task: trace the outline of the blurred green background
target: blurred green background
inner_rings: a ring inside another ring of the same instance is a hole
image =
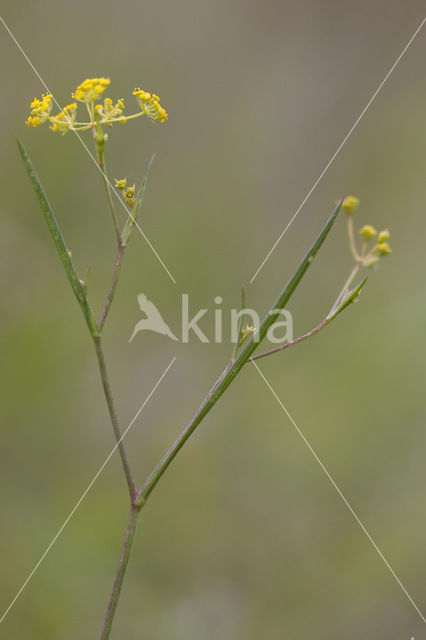
[[[425,5],[384,0],[354,3],[221,0],[166,2],[38,2],[22,4],[4,0],[1,14],[60,103],[66,104],[71,91],[86,77],[105,75],[113,79],[107,96],[124,98],[131,112],[135,85],[158,93],[170,116],[166,126],[140,120],[112,129],[107,151],[110,176],[140,181],[152,152],[157,153],[144,205],[143,228],[178,283],[174,285],[137,232],[127,254],[115,303],[105,330],[105,347],[120,419],[127,426],[173,356],[178,359],[128,435],[130,455],[141,483],[195,410],[229,356],[230,344],[177,344],[160,335],[144,333],[127,343],[139,313],[135,294],[142,291],[156,303],[174,331],[180,331],[180,294],[190,293],[191,308],[212,307],[215,295],[223,296],[223,310],[238,305],[241,284],[249,280],[419,24]],[[407,640],[424,637],[425,626],[256,371],[247,367],[189,442],[158,487],[143,515],[114,629],[113,638],[164,640],[341,639]],[[362,199],[356,222],[391,228],[393,255],[371,275],[360,302],[315,339],[261,363],[261,369],[422,611],[425,606],[425,349],[423,333],[426,321],[425,264],[426,35],[420,33],[248,292],[248,304],[263,313],[275,298],[341,194],[352,193]],[[44,89],[7,32],[0,28],[1,83],[1,323],[1,610],[6,608],[114,444],[90,340],[17,153],[14,136],[19,134],[33,157],[81,274],[92,264],[91,296],[98,310],[112,274],[114,238],[98,172],[75,137],[25,127],[29,101]],[[0,638],[66,640],[97,637],[117,563],[128,510],[125,481],[115,455],[2,624]],[[351,266],[342,217],[290,304],[297,336],[322,320]],[[213,312],[201,324],[211,336]]]

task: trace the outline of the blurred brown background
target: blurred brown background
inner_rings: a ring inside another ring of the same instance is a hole
[[[126,438],[140,483],[193,413],[230,354],[230,345],[178,344],[155,334],[139,334],[129,346],[128,340],[139,313],[135,294],[142,291],[155,301],[174,331],[180,331],[180,293],[190,293],[191,308],[212,307],[215,295],[222,295],[224,311],[238,304],[241,284],[250,278],[421,21],[425,9],[422,2],[371,1],[354,3],[221,0],[166,2],[38,2],[22,4],[5,0],[1,14],[61,104],[86,76],[111,76],[110,97],[123,97],[132,112],[134,86],[157,92],[170,116],[166,126],[140,120],[112,129],[107,151],[110,175],[138,182],[152,153],[157,153],[145,201],[143,228],[178,282],[174,286],[140,235],[135,232],[105,334],[106,353],[121,422],[128,424],[173,356],[177,361]],[[162,481],[143,514],[114,629],[113,638],[162,640],[403,639],[422,638],[426,627],[321,470],[256,371],[248,366],[190,441]],[[420,608],[425,611],[425,345],[425,263],[426,31],[422,30],[248,292],[248,304],[264,312],[272,302],[341,194],[353,193],[362,199],[356,222],[391,228],[393,255],[371,275],[360,301],[320,336],[259,365]],[[89,337],[17,153],[14,137],[17,133],[31,152],[81,273],[92,263],[91,297],[99,309],[113,265],[114,238],[98,172],[75,137],[25,127],[29,101],[44,89],[4,28],[0,27],[1,109],[0,207],[1,313],[1,610],[5,609],[112,447],[113,439]],[[127,519],[127,495],[118,459],[114,457],[0,627],[0,638],[66,640],[98,637]],[[322,320],[351,266],[342,217],[290,305],[298,335]],[[201,325],[212,335],[212,313]]]

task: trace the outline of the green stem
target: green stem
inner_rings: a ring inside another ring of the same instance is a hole
[[[117,442],[123,468],[129,491],[131,503],[132,503],[137,494],[136,486],[130,466],[127,450],[124,443],[122,434],[115,408],[106,366],[100,335],[94,339],[94,341],[101,378],[105,396],[115,437]]]
[[[99,318],[98,323],[100,330],[102,330],[112,302],[116,288],[123,258],[125,246],[119,246],[117,252],[112,278],[109,290],[102,310]]]
[[[330,312],[330,315],[336,309],[342,300],[350,285],[362,266],[362,260],[358,259],[343,287],[338,296]]]
[[[100,637],[100,640],[107,640],[110,636],[112,625],[119,599],[133,544],[135,537],[137,521],[140,510],[133,505],[131,505],[130,514],[117,570],[104,621]]]
[[[285,307],[313,260],[328,234],[340,210],[342,201],[340,201],[320,233],[275,303],[251,338],[241,350],[235,361],[231,360],[206,397],[200,408],[163,457],[142,486],[137,495],[136,504],[142,506],[146,501],[168,467],[196,428],[213,407],[235,378],[239,372],[265,337],[268,330],[280,315],[280,311]]]
[[[101,171],[104,185],[111,214],[118,245],[118,247],[122,247],[122,239],[118,223],[110,186],[110,182],[107,175],[106,170],[104,153],[105,137],[103,133],[102,128],[99,123],[94,123],[92,126],[93,136],[96,148],[98,159],[98,164]]]
[[[347,225],[349,240],[349,245],[352,255],[357,262],[360,258],[356,245],[354,234],[353,221],[352,215],[348,215],[347,218]]]

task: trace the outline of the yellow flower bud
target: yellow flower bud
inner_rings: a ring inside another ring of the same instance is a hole
[[[136,188],[134,183],[134,185],[130,187],[129,187],[124,191],[123,192],[123,196],[127,204],[131,207],[135,205],[137,201],[135,197],[134,198]]]
[[[127,182],[126,178],[122,179],[116,179],[115,182],[115,187],[120,190],[122,191],[126,188],[127,184]]]
[[[378,253],[378,255],[382,257],[390,254],[391,253],[391,249],[388,243],[387,242],[383,242],[378,244],[377,244],[376,248]]]
[[[380,244],[384,243],[389,239],[390,235],[390,233],[388,229],[387,229],[380,231],[378,238],[378,243]]]
[[[377,235],[377,230],[371,225],[364,225],[359,231],[359,232],[367,242]]]
[[[344,198],[341,208],[349,215],[351,215],[358,209],[359,205],[359,199],[353,196],[348,196]]]

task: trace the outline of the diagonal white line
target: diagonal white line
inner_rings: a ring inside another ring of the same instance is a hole
[[[348,132],[313,185],[278,238],[250,280],[251,285],[282,239],[291,225],[322,179],[353,132],[375,99],[390,76],[412,43],[424,25],[426,18],[424,18],[413,34],[410,39],[381,82],[364,108],[361,112]]]
[[[120,439],[113,448],[75,505],[63,523],[54,537],[51,541],[38,561],[13,599],[5,611],[0,619],[0,624],[2,623],[21,594],[57,540],[72,517],[79,507],[94,484],[117,449],[119,445],[142,411],[177,358],[175,356],[164,371],[139,409],[123,433]]]
[[[389,563],[352,507],[322,462],[319,457],[306,438],[264,375],[261,371],[256,362],[252,361],[253,364],[269,389],[285,413],[311,453],[327,477],[362,530],[382,560],[421,618],[426,625],[426,619]]]
[[[154,247],[140,226],[129,211],[111,183],[107,177],[106,179],[111,189],[124,209],[127,216],[131,219],[154,254],[174,284],[176,284],[176,281],[170,272]],[[52,97],[54,102],[61,112],[62,108],[49,88],[14,35],[2,17],[0,15],[0,20],[14,42],[40,81],[44,88]],[[96,159],[91,152],[86,144],[77,131],[73,130],[73,131],[99,171],[103,176],[102,171]]]

